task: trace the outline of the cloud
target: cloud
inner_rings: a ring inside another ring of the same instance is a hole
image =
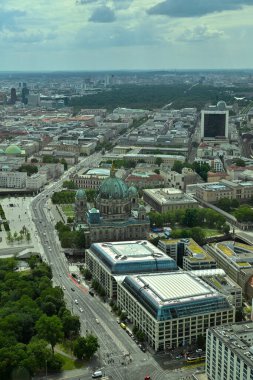
[[[196,17],[205,15],[210,13],[227,11],[232,10],[239,10],[243,8],[243,6],[249,5],[253,5],[253,0],[166,0],[161,2],[147,10],[147,13],[151,15],[163,15],[173,17]]]
[[[54,33],[46,33],[46,34],[41,31],[34,32],[30,32],[26,31],[27,32],[19,33],[4,33],[0,34],[0,39],[6,42],[8,42],[20,44],[35,44],[43,42],[50,41],[55,39],[57,35]]]
[[[140,46],[152,46],[161,44],[163,40],[160,36],[158,37],[156,32],[153,27],[152,28],[149,23],[146,25],[141,24],[135,27],[131,28],[127,28],[120,26],[113,26],[108,29],[101,25],[100,26],[96,25],[96,27],[87,27],[80,30],[77,35],[75,39],[77,45],[81,48],[87,48],[96,49],[102,47],[117,47]]]
[[[84,5],[96,3],[100,0],[76,0],[76,4],[79,5]]]
[[[8,29],[9,30],[20,30],[19,25],[18,27],[17,21],[16,19],[26,15],[26,12],[18,10],[8,10],[0,9],[0,30]]]
[[[200,25],[192,29],[186,29],[177,39],[177,40],[185,42],[197,42],[220,38],[224,36],[224,32],[220,30],[218,30],[212,29],[205,25]]]
[[[89,19],[89,21],[97,23],[110,23],[114,21],[116,19],[114,11],[110,8],[106,6],[102,6],[97,8],[96,8]]]

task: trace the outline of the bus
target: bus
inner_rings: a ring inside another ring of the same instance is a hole
[[[207,356],[201,356],[199,357],[188,357],[186,361],[186,362],[190,364],[195,363],[196,363],[200,362],[205,361],[206,357]]]

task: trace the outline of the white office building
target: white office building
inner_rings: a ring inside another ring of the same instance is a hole
[[[190,273],[184,272],[167,273],[125,276],[124,280],[118,282],[118,294],[117,303],[121,310],[124,310],[135,326],[145,334],[146,339],[155,351],[164,350],[180,346],[184,346],[195,342],[200,335],[204,335],[208,327],[234,322],[235,314],[235,309],[228,300],[228,298],[215,290],[199,278]]]
[[[253,380],[253,321],[248,321],[239,323],[216,327],[212,328],[207,331],[206,352],[206,372],[208,380]]]

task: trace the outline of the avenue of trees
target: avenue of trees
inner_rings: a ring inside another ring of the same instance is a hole
[[[49,371],[60,371],[62,364],[62,359],[55,350],[56,344],[65,340],[70,340],[73,347],[78,347],[80,339],[85,340],[84,349],[79,349],[78,356],[75,348],[74,353],[79,358],[91,358],[98,348],[97,337],[80,338],[80,322],[78,316],[72,316],[70,311],[66,309],[62,289],[58,287],[52,287],[51,278],[51,270],[45,263],[41,263],[37,257],[33,256],[28,261],[30,269],[24,272],[15,272],[18,262],[14,259],[0,259],[0,380],[21,379],[29,379],[36,374],[45,374],[45,365]]]

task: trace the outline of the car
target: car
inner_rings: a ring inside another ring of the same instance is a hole
[[[78,300],[76,298],[74,301],[77,306],[78,304]]]
[[[80,307],[79,310],[81,312],[85,311],[83,309],[83,308]]]
[[[95,320],[98,325],[100,323],[98,319],[96,318]]]
[[[146,348],[144,347],[142,347],[141,350],[145,353],[146,352]]]
[[[92,375],[92,378],[101,378],[103,375],[101,370],[99,370],[95,371]]]
[[[66,287],[63,285],[62,289],[65,290],[66,290]]]
[[[144,380],[151,380],[151,378],[148,374],[147,376],[145,376]]]
[[[196,349],[196,353],[202,353],[204,351],[201,349]]]
[[[71,287],[71,289],[74,293],[75,289]]]

